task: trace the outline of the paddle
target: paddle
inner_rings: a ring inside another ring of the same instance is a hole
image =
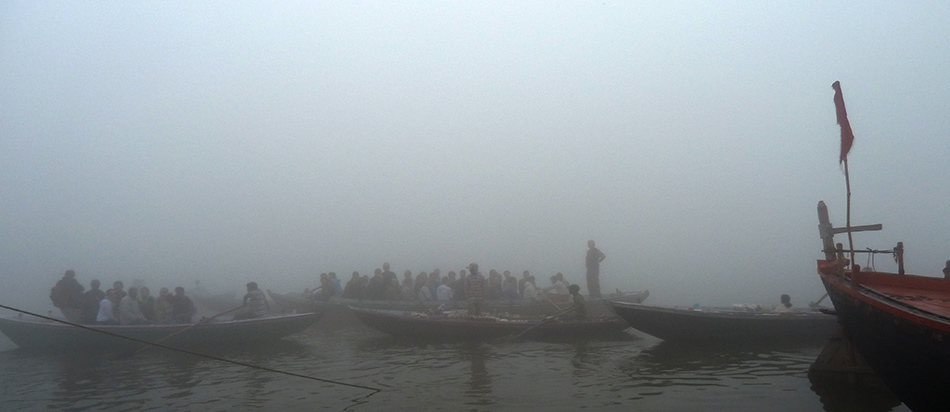
[[[175,332],[168,335],[152,343],[154,344],[158,344],[174,336],[178,335],[195,327],[196,326],[209,322],[214,319],[226,314],[236,311],[245,307],[245,305],[243,304],[231,309],[224,312],[219,313],[209,318],[204,318],[194,324]],[[145,346],[134,352],[137,353],[147,348],[149,346]]]
[[[530,331],[551,321],[557,319],[557,317],[572,310],[574,307],[568,307],[570,308],[563,309],[559,311],[554,314],[547,317],[537,324],[533,325],[511,338],[511,340],[516,340],[526,334]]]
[[[547,293],[542,293],[544,292],[540,293],[545,297],[545,299],[559,310],[563,310],[558,304],[553,301]]]

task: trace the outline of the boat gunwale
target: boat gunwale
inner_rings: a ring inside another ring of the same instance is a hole
[[[913,275],[901,275],[879,272],[863,272],[858,276],[859,286],[852,285],[851,281],[839,275],[819,272],[821,278],[851,298],[859,300],[890,315],[950,334],[950,318],[920,308],[889,296],[882,292],[874,290],[872,286],[867,285],[863,282],[872,283],[884,279],[891,281],[896,277],[910,277],[919,279],[925,277]],[[894,286],[893,282],[888,282],[888,286]],[[909,286],[908,289],[918,289]],[[866,279],[864,275],[870,275]],[[935,278],[927,278],[931,279],[940,280]]]
[[[767,311],[763,310],[759,311],[749,311],[722,309],[720,310],[698,310],[687,307],[667,307],[647,305],[618,301],[610,301],[611,308],[618,308],[636,310],[643,312],[657,312],[666,314],[696,317],[704,317],[728,319],[759,319],[763,321],[777,320],[784,321],[790,321],[797,320],[804,321],[827,316],[832,316],[819,311],[801,311],[783,312]]]

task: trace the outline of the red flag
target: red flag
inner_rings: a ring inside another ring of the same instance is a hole
[[[841,130],[841,145],[839,163],[845,161],[853,142],[854,137],[847,115],[839,81],[835,81],[831,87],[835,90],[834,100],[837,118],[837,122],[840,126]]]

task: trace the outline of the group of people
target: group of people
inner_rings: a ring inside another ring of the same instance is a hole
[[[519,280],[506,270],[502,272],[492,269],[486,278],[479,270],[477,264],[473,263],[458,272],[449,271],[444,277],[438,267],[429,273],[421,272],[414,276],[411,270],[405,270],[401,282],[388,263],[384,263],[381,269],[376,269],[373,278],[353,272],[350,280],[343,287],[334,272],[320,274],[320,286],[312,290],[304,290],[315,299],[325,301],[335,296],[351,299],[402,301],[459,301],[468,303],[470,315],[477,316],[480,312],[481,302],[485,300],[546,300],[556,303],[568,303],[573,297],[575,304],[580,297],[578,285],[570,285],[565,279],[562,272],[550,277],[551,285],[543,288],[537,288],[535,277],[526,269]],[[586,317],[586,311],[581,311]]]
[[[60,309],[67,320],[71,322],[85,324],[116,325],[191,323],[196,310],[195,306],[182,287],[176,287],[173,295],[168,288],[161,288],[158,297],[152,296],[147,286],[131,287],[126,291],[122,281],[116,281],[110,289],[102,292],[100,281],[94,278],[90,283],[90,289],[86,290],[79,282],[73,270],[68,270],[52,289],[50,297],[54,305]]]
[[[376,269],[372,278],[354,271],[344,287],[334,272],[322,273],[320,277],[320,286],[312,290],[304,290],[316,299],[325,301],[335,296],[344,298],[364,300],[415,301],[466,301],[469,295],[464,287],[465,281],[471,273],[471,268],[462,269],[458,272],[450,271],[445,275],[437,268],[428,273],[423,271],[414,276],[411,270],[405,270],[401,281],[391,269],[389,263],[384,263],[382,269]],[[568,283],[561,272],[550,278],[551,285],[540,289],[536,284],[536,278],[526,269],[519,280],[507,270],[502,272],[492,269],[484,280],[484,299],[495,300],[537,300],[548,299],[558,302],[566,302],[569,298]]]
[[[320,285],[314,289],[307,289],[303,291],[318,300],[326,301],[333,297],[365,300],[444,301],[466,301],[469,297],[464,286],[465,281],[472,271],[469,266],[457,272],[451,271],[443,276],[440,269],[436,268],[430,272],[420,272],[415,275],[409,270],[404,271],[401,281],[388,263],[384,263],[382,268],[377,268],[372,277],[354,271],[344,287],[335,272],[320,273]],[[551,284],[543,288],[538,286],[535,277],[526,269],[519,280],[507,270],[502,272],[492,269],[485,280],[483,299],[496,300],[550,300],[560,303],[570,300],[569,284],[562,273],[558,273],[550,278]],[[606,258],[605,254],[595,247],[594,240],[589,240],[586,258],[587,280],[588,292],[592,298],[600,298],[599,273],[600,263]]]

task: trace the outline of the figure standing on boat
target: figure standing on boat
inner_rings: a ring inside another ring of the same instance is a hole
[[[595,247],[595,242],[592,240],[588,240],[588,249],[586,257],[587,281],[587,285],[589,296],[593,299],[598,299],[601,297],[599,280],[599,273],[600,263],[606,258],[605,254]]]
[[[50,297],[56,307],[60,308],[65,318],[70,322],[77,323],[81,321],[82,309],[83,293],[85,289],[75,278],[75,272],[72,270],[67,270],[64,275],[51,290]]]
[[[485,295],[486,283],[485,277],[479,273],[478,266],[475,262],[469,265],[469,274],[465,277],[464,284],[465,295],[468,300],[468,316],[476,317],[480,315],[481,302]]]

